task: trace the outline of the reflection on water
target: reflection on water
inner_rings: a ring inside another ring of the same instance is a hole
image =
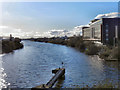
[[[5,79],[7,76],[5,72],[4,73],[4,68],[2,68],[2,56],[4,55],[0,55],[0,90],[3,88],[7,88],[8,84],[9,85],[11,84],[6,81],[5,80]]]
[[[83,87],[87,85],[90,86],[96,85],[98,83],[103,81],[108,80],[113,83],[118,83],[120,72],[119,68],[118,68],[120,65],[118,62],[105,62],[104,60],[100,60],[97,56],[91,57],[89,57],[82,53],[72,48],[60,45],[51,44],[47,43],[34,42],[28,41],[23,41],[25,47],[23,49],[17,50],[13,53],[10,53],[0,57],[2,57],[2,59],[0,63],[2,64],[0,73],[1,71],[0,82],[1,86],[17,87],[22,88],[29,88],[37,86],[41,84],[45,84],[50,80],[53,75],[51,71],[54,69],[62,66],[62,62],[64,62],[64,66],[66,70],[65,76],[65,80],[59,81],[58,80],[58,84],[55,85],[58,87]]]

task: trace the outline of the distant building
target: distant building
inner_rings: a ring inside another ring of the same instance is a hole
[[[82,30],[83,34],[83,38],[86,40],[95,40],[99,41],[104,44],[112,44],[112,45],[116,44],[118,39],[120,39],[120,18],[103,18],[101,19],[96,21],[92,23],[91,23],[89,28],[83,28]]]
[[[90,38],[90,34],[89,36],[90,32],[89,27],[82,27],[82,37],[83,35],[85,39],[86,39]]]

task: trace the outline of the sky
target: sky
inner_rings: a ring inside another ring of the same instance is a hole
[[[53,29],[58,30],[62,29],[71,30],[75,27],[81,25],[85,25],[89,23],[92,20],[99,14],[102,14],[114,12],[118,12],[118,2],[6,2],[2,3],[2,25],[0,25],[1,27],[5,26],[13,28],[14,28],[18,30],[18,34],[20,29],[23,32],[37,32],[41,33],[46,32]]]
[[[119,2],[119,0],[0,0],[0,2]]]

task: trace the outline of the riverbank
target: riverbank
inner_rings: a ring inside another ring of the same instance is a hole
[[[0,54],[13,52],[13,50],[17,50],[18,49],[23,48],[23,44],[21,43],[21,39],[17,38],[13,39],[15,40],[8,40],[10,39],[2,40],[0,42],[0,49],[1,47],[0,51],[1,50]]]
[[[59,37],[55,38],[56,37],[52,38],[41,38],[33,39],[35,38],[29,39],[33,41],[43,42],[57,44],[69,46],[75,48],[81,52],[82,52],[88,55],[98,55],[101,59],[115,61],[120,59],[120,48],[117,47],[120,45],[120,41],[118,45],[118,46],[115,47],[111,45],[98,45],[95,43],[91,41],[84,41],[82,37],[80,36],[73,36],[75,37],[63,38],[57,38]]]

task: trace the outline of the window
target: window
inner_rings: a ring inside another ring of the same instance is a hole
[[[108,24],[104,25],[106,26],[106,29],[108,29]]]
[[[108,41],[108,38],[106,38],[106,41]]]
[[[108,33],[108,25],[107,24],[105,25],[106,29],[106,33]]]
[[[106,33],[106,37],[108,37],[108,33]]]
[[[106,29],[106,33],[108,33],[108,29]]]

